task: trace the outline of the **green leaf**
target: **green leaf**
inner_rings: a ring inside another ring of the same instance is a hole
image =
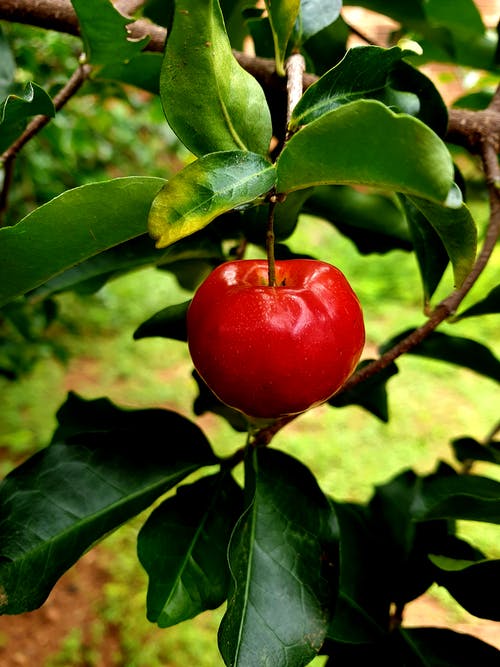
[[[464,633],[442,628],[400,628],[397,632],[401,640],[400,649],[398,653],[399,660],[397,664],[411,665],[427,667],[469,667],[476,665],[483,667],[497,667],[500,656],[500,652],[490,644],[484,642],[477,638]]]
[[[187,342],[186,314],[191,301],[191,299],[182,303],[166,307],[141,324],[136,330],[133,335],[136,340],[147,337],[152,337],[157,336]]]
[[[0,486],[0,612],[14,614],[32,610],[41,605],[60,576],[82,556],[86,550],[124,522],[136,515],[189,474],[203,466],[215,464],[217,460],[202,432],[194,424],[177,414],[166,410],[122,410],[105,401],[83,402],[73,396],[58,416],[62,422],[57,436],[46,449],[40,451],[8,475]]]
[[[419,491],[414,500],[412,511],[416,520],[423,521],[439,519],[464,520],[487,522],[495,524],[500,524],[500,483],[489,478],[476,475],[436,474],[423,479]]]
[[[126,62],[115,62],[104,66],[96,73],[95,78],[99,80],[109,80],[118,81],[135,86],[156,95],[160,93],[160,82],[159,84],[163,55],[158,53],[145,52],[135,56]]]
[[[113,5],[109,0],[70,0],[77,15],[87,60],[93,65],[106,65],[119,62],[127,62],[139,53],[147,44],[149,37],[138,41],[132,41],[127,38],[127,26],[133,21],[123,16]],[[98,15],[99,21],[95,20]]]
[[[456,438],[451,442],[454,452],[454,454],[458,461],[464,463],[468,461],[483,461],[500,465],[500,442],[492,442],[487,445],[480,443],[474,439],[469,437]]]
[[[251,202],[267,193],[273,187],[275,180],[275,167],[263,157],[254,153],[239,151],[229,151],[206,155],[193,162],[179,172],[165,184],[154,200],[150,212],[148,225],[150,234],[156,241],[157,248],[162,248],[203,228],[219,215],[245,203]]]
[[[253,475],[255,488],[251,503],[237,524],[229,545],[229,560],[233,581],[233,587],[219,632],[219,647],[226,666],[271,665],[278,667],[306,665],[317,654],[325,637],[328,620],[328,585],[321,575],[321,563],[325,561],[330,530],[331,512],[327,501],[309,470],[296,460],[278,450],[262,449],[251,452],[252,460],[247,462],[247,489]]]
[[[500,285],[496,285],[484,299],[471,306],[461,313],[460,313],[453,319],[456,321],[469,317],[491,314],[496,314],[500,312]]]
[[[421,522],[414,521],[413,508],[416,496],[420,487],[419,477],[411,470],[405,470],[384,484],[378,485],[369,503],[370,517],[373,532],[377,535],[378,547],[381,553],[380,559],[382,564],[378,576],[386,580],[386,596],[400,608],[425,592],[434,581],[434,569],[428,559],[429,551],[449,554],[472,555],[470,547],[456,538],[446,520]]]
[[[276,70],[279,76],[285,76],[284,62],[288,44],[297,19],[299,15],[301,0],[265,0],[266,7],[271,27],[273,38],[275,54]]]
[[[453,164],[447,148],[435,133],[417,119],[406,115],[397,115],[380,102],[373,100],[358,100],[342,106],[310,123],[293,135],[281,153],[277,165],[277,192],[286,192],[315,185],[332,184],[362,184],[405,193],[442,203],[446,200],[453,183]]]
[[[448,125],[448,113],[446,105],[438,90],[430,78],[407,62],[403,60],[396,64],[389,76],[389,83],[390,87],[386,92],[386,97],[382,98],[389,106],[394,105],[402,111],[418,118],[436,132],[440,137],[444,138],[446,134]]]
[[[355,244],[357,249],[361,254],[380,253],[386,253],[394,249],[412,250],[412,245],[406,220],[401,208],[394,199],[381,194],[361,192],[349,186],[320,186],[315,188],[312,195],[308,198],[304,208],[305,212],[321,217],[331,222],[338,230]]]
[[[309,39],[305,44],[303,49],[307,61],[312,63],[311,69],[320,75],[329,70],[343,58],[347,49],[347,41],[351,34],[349,28],[341,16],[337,20]]]
[[[385,102],[384,95],[384,90],[389,87],[388,77],[397,62],[401,61],[405,54],[398,46],[389,49],[373,46],[350,48],[342,60],[307,89],[293,111],[289,126],[293,132],[300,127],[343,105],[361,98],[376,98]]]
[[[342,60],[308,88],[294,109],[290,123],[290,129],[294,130],[347,103],[363,98],[377,99],[389,107],[419,118],[440,135],[444,136],[447,126],[447,110],[441,97],[432,82],[424,75],[401,59],[410,54],[396,46],[389,49],[373,46],[351,48]]]
[[[435,579],[439,585],[444,586],[460,605],[475,616],[500,622],[500,608],[498,604],[500,593],[500,560],[485,560],[477,562],[460,561],[431,554],[430,559],[439,571]]]
[[[477,342],[467,338],[449,335],[439,332],[433,332],[420,343],[410,349],[408,353],[443,361],[467,368],[494,380],[500,381],[500,362],[494,355],[489,348]],[[381,353],[391,348],[410,334],[412,330],[408,330],[387,341],[380,349]]]
[[[382,421],[389,422],[389,416],[386,384],[389,379],[398,372],[397,366],[393,362],[381,371],[352,389],[340,392],[327,402],[334,407],[342,407],[354,404],[359,405],[367,410]],[[365,360],[359,365],[358,370],[369,364],[372,360]]]
[[[224,25],[222,14],[217,0],[184,0],[176,5],[172,30],[167,42],[160,81],[160,90],[163,107],[168,122],[179,138],[194,154],[198,156],[217,151],[248,150],[264,155],[268,154],[272,131],[271,118],[263,90],[254,78],[242,68],[234,58]]]
[[[81,294],[94,293],[110,280],[126,272],[145,266],[156,266],[160,269],[170,271],[177,277],[189,262],[199,262],[210,270],[224,259],[220,244],[195,236],[175,244],[162,251],[155,248],[148,234],[144,234],[100,253],[63,272],[29,293],[29,298],[42,299],[55,293],[70,290],[74,290]]]
[[[417,197],[410,197],[410,199],[436,231],[445,248],[453,268],[455,286],[460,287],[472,268],[476,257],[477,243],[477,229],[469,210],[464,203],[457,207],[448,207]]]
[[[228,473],[224,473],[205,478],[193,484],[179,487],[175,496],[166,500],[151,514],[138,535],[138,556],[149,577],[147,600],[147,618],[161,627],[168,627],[193,617],[205,610],[217,608],[227,597],[230,575],[227,560],[227,547],[232,530],[243,509],[243,495],[240,488]]]
[[[291,41],[297,50],[303,43],[336,21],[339,16],[342,5],[342,0],[331,0],[326,4],[321,0],[300,0],[300,6]]]
[[[335,609],[328,633],[329,640],[356,644],[377,641],[385,634],[388,623],[388,600],[387,579],[381,575],[383,565],[380,559],[376,536],[364,508],[353,504],[332,502],[339,526],[340,534],[340,574],[338,595]]]
[[[51,278],[85,260],[123,242],[146,233],[147,217],[151,203],[165,181],[155,177],[126,177],[98,183],[89,184],[67,191],[35,210],[14,226],[0,229],[0,305],[37,287]]]
[[[25,127],[27,119],[35,115],[45,115],[51,117],[55,117],[55,109],[51,99],[47,93],[39,86],[32,82],[27,82],[24,92],[21,96],[11,94],[4,100],[0,106],[0,153],[7,149],[23,131]]]
[[[424,309],[426,309],[442,278],[449,262],[449,258],[445,248],[437,232],[424,215],[408,197],[400,196],[400,200],[406,215],[407,224],[410,231],[423,287],[423,293]]]

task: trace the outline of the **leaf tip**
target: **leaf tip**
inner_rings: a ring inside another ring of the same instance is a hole
[[[463,204],[463,196],[461,191],[457,184],[453,183],[448,193],[444,203],[445,207],[453,209],[460,209]]]

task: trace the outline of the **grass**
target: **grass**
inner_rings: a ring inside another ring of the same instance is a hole
[[[191,405],[197,393],[185,344],[161,339],[132,340],[133,331],[142,321],[165,306],[189,298],[169,274],[148,269],[111,282],[96,295],[83,300],[69,293],[58,297],[61,323],[52,333],[69,349],[71,359],[66,367],[53,358],[43,358],[29,375],[12,384],[0,378],[3,400],[0,441],[4,454],[0,460],[0,472],[5,473],[18,461],[47,443],[55,424],[54,413],[70,388],[89,398],[107,395],[119,404],[133,406],[160,406],[178,409],[192,419]],[[490,430],[495,417],[491,408],[499,392],[495,383],[468,370],[409,355],[398,361],[400,372],[389,381],[390,421],[386,425],[356,406],[338,409],[323,406],[302,416],[277,435],[274,445],[301,459],[315,472],[324,491],[341,500],[365,501],[377,486],[409,466],[421,472],[432,471],[438,459],[451,460],[449,439],[468,434],[481,440]],[[223,665],[216,649],[215,634],[223,610],[208,612],[175,628],[160,630],[145,620],[146,576],[137,561],[134,542],[144,516],[121,528],[104,542],[103,555],[111,580],[105,587],[94,631],[96,646],[102,639],[103,623],[118,628],[119,648],[118,664],[132,667],[170,667],[193,664],[203,667]],[[324,222],[311,219],[301,225],[289,244],[293,249],[314,254],[339,266],[346,273],[364,305],[370,356],[383,341],[406,328],[423,322],[418,272],[412,256],[401,252],[361,259],[347,240]],[[495,318],[490,316],[443,327],[447,332],[471,337],[500,352]],[[218,453],[226,455],[244,443],[245,435],[235,434],[223,420],[210,416],[199,419]],[[479,546],[499,555],[497,529],[463,523],[461,530]],[[75,629],[48,667],[71,664],[71,656],[82,655],[81,637]],[[500,265],[497,258],[468,301],[473,302],[489,290]],[[451,278],[447,275],[440,293],[451,289]],[[485,474],[499,476],[491,466]],[[325,660],[319,659],[312,664],[319,667]]]

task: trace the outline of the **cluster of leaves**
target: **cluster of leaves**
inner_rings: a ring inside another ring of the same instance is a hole
[[[68,289],[96,290],[117,274],[150,264],[173,272],[184,286],[194,289],[204,275],[244,239],[263,246],[269,195],[282,194],[274,214],[279,256],[294,256],[285,244],[304,211],[330,221],[365,254],[400,249],[414,252],[420,270],[424,305],[428,307],[449,263],[457,287],[467,278],[476,257],[476,225],[466,204],[461,180],[446,143],[447,111],[434,85],[414,66],[415,54],[402,48],[361,47],[345,52],[347,29],[337,1],[326,11],[314,0],[266,2],[266,12],[247,8],[241,18],[241,4],[206,0],[145,4],[145,13],[170,28],[164,55],[145,52],[146,41],[127,41],[124,18],[105,0],[71,0],[79,20],[85,53],[96,80],[125,81],[159,94],[167,122],[195,159],[169,180],[149,175],[118,178],[74,188],[44,204],[14,225],[0,230],[0,305],[46,298]],[[408,469],[377,490],[365,506],[327,498],[303,463],[271,448],[250,447],[227,460],[218,459],[200,428],[182,416],[165,410],[124,411],[104,399],[87,402],[72,394],[58,412],[58,427],[50,444],[12,472],[0,486],[0,611],[17,614],[41,606],[58,578],[98,540],[178,486],[151,514],[138,535],[138,555],[149,576],[148,618],[165,628],[228,601],[219,634],[219,648],[226,664],[306,665],[321,651],[339,665],[377,656],[388,665],[495,663],[499,652],[471,637],[433,628],[405,629],[395,622],[405,605],[436,582],[446,587],[461,605],[477,616],[500,620],[490,582],[497,581],[500,564],[456,536],[457,519],[499,523],[500,484],[482,476],[462,475],[441,463],[432,475],[419,476]],[[451,9],[438,2],[396,3],[381,1],[358,3],[399,20],[405,36],[428,44],[431,56],[496,70],[495,50],[472,1]],[[300,49],[319,76],[293,110],[288,127],[291,138],[282,141],[282,108],[234,58],[232,49],[240,46],[247,30],[260,56],[274,55],[277,74],[284,74],[287,56]],[[435,332],[411,352],[465,366],[499,381],[500,363],[489,349],[469,339]],[[54,113],[50,97],[33,82],[21,96],[7,95],[1,108],[2,151],[21,131],[30,115]],[[386,381],[398,370],[393,363],[375,377],[331,399],[335,408],[357,403],[384,421],[388,419]],[[186,302],[169,307],[138,328],[135,336],[168,336],[185,341]],[[453,443],[458,461],[485,460],[498,464],[498,444],[459,439]],[[238,429],[246,428],[242,416],[221,405],[201,383],[195,412],[216,411]],[[498,312],[498,289],[460,316]],[[244,462],[244,489],[232,477],[234,465]],[[409,333],[402,331],[384,345],[390,348]],[[278,149],[270,153],[272,136],[278,139]]]
[[[500,483],[487,478],[460,474],[443,463],[432,474],[420,477],[408,469],[377,489],[366,506],[343,502],[325,496],[310,471],[292,456],[271,448],[255,448],[245,456],[245,489],[240,488],[231,475],[231,462],[217,458],[202,431],[187,419],[167,410],[123,410],[104,399],[86,401],[72,393],[58,412],[58,426],[51,443],[10,474],[0,488],[2,552],[0,568],[2,612],[16,614],[41,606],[58,578],[97,541],[118,525],[141,512],[178,484],[177,492],[158,504],[138,533],[138,556],[149,576],[147,618],[166,628],[228,601],[219,636],[219,647],[226,664],[306,665],[319,651],[346,665],[355,658],[375,655],[391,665],[420,664],[418,656],[425,656],[426,664],[496,664],[498,651],[476,639],[445,630],[392,628],[390,621],[391,608],[401,609],[435,582],[447,588],[463,607],[476,616],[499,620],[494,585],[500,565],[456,535],[456,521],[462,519],[498,523],[500,512]],[[477,458],[499,462],[499,442],[486,448],[469,439],[453,443],[459,460]],[[144,432],[157,434],[144,440]]]

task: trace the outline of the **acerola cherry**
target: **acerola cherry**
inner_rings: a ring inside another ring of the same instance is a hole
[[[268,285],[268,265],[266,260],[240,260],[225,263],[215,269],[201,285],[195,294],[187,314],[188,343],[194,366],[202,378],[220,400],[250,417],[268,419],[300,413],[329,399],[345,382],[355,369],[364,345],[365,335],[362,311],[358,299],[341,271],[326,263],[315,260],[288,260],[276,262],[276,286]]]

